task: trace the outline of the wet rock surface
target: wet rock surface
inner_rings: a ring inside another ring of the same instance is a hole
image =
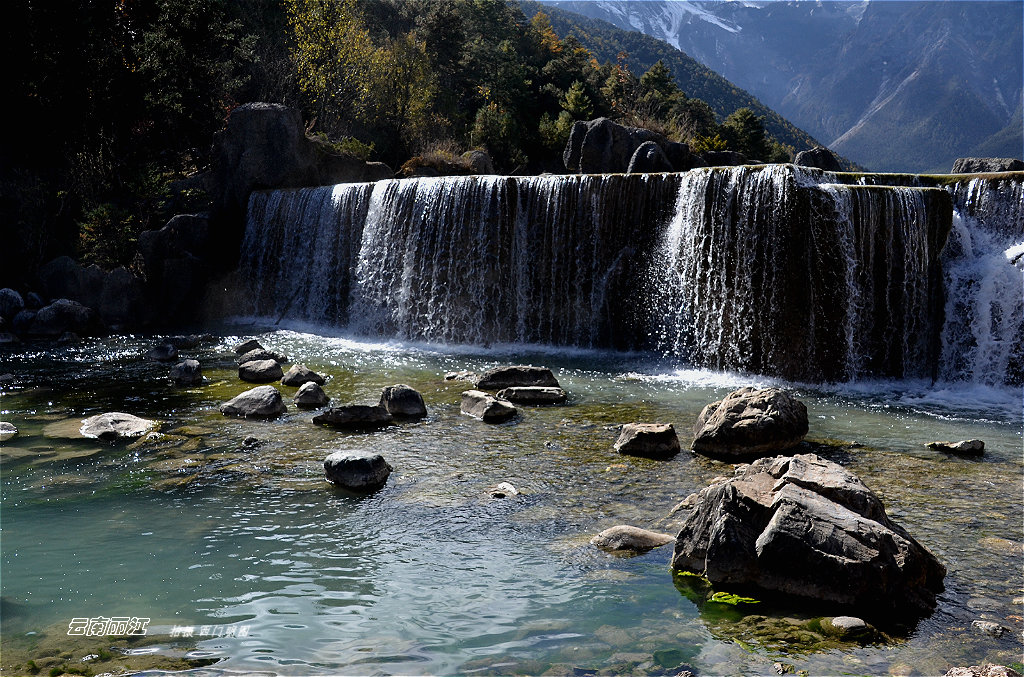
[[[537,405],[564,404],[568,398],[565,391],[559,387],[526,386],[528,387],[510,387],[499,390],[496,397],[518,404]]]
[[[304,408],[314,408],[326,405],[330,400],[320,385],[312,381],[307,381],[300,386],[292,401],[298,406]]]
[[[477,389],[484,390],[499,390],[512,387],[550,387],[557,388],[561,386],[549,368],[519,365],[492,368],[482,374],[476,384]]]
[[[708,405],[701,412],[694,428],[693,451],[715,457],[743,459],[787,450],[801,442],[808,432],[808,419],[805,405],[778,388],[759,389],[747,387],[734,391],[721,400]]]
[[[339,451],[331,454],[324,460],[324,467],[326,478],[334,484],[351,490],[360,491],[374,490],[383,486],[392,472],[392,468],[380,454],[365,452]]]
[[[516,407],[508,402],[497,398],[485,392],[478,390],[470,390],[462,393],[462,397],[460,409],[462,413],[466,414],[490,423],[500,423],[512,419],[517,413]]]
[[[170,371],[170,378],[177,386],[189,386],[202,384],[203,376],[200,364],[197,360],[191,359],[187,359],[173,366]]]
[[[674,427],[670,424],[648,423],[631,423],[623,426],[620,434],[613,447],[619,454],[652,458],[668,458],[680,452],[680,445]]]
[[[931,442],[927,444],[928,448],[948,453],[963,455],[983,455],[985,446],[982,440],[972,439],[974,440],[962,440],[957,442],[941,441]]]
[[[301,364],[296,364],[291,366],[281,379],[282,385],[298,387],[308,382],[311,382],[321,386],[325,384],[325,379],[320,375]]]
[[[313,423],[339,428],[358,429],[370,429],[383,427],[392,424],[394,420],[391,414],[385,409],[378,405],[368,405],[350,404],[330,408],[312,419]]]
[[[857,477],[836,464],[811,454],[758,459],[732,478],[717,482],[701,491],[695,505],[677,536],[672,566],[676,570],[703,572],[711,583],[757,589],[774,595],[828,602],[859,610],[864,616],[886,622],[922,616],[934,610],[937,593],[943,590],[944,566],[901,527],[887,518],[881,501]]]
[[[427,415],[427,410],[422,395],[410,386],[403,384],[387,386],[382,389],[379,405],[385,409],[393,416],[397,418],[421,418]]]
[[[250,418],[272,418],[283,414],[287,409],[280,392],[273,386],[266,385],[254,388],[242,393],[221,405],[220,410],[222,414]]]
[[[87,418],[81,422],[80,432],[82,436],[107,441],[116,441],[122,439],[139,437],[159,428],[159,423],[122,412],[111,412]]]
[[[277,381],[283,377],[283,371],[280,365],[276,360],[270,359],[247,362],[239,366],[239,378],[242,380],[255,383],[266,383]]]
[[[660,533],[628,525],[617,525],[601,532],[591,539],[590,543],[604,550],[612,551],[643,552],[672,542],[676,539],[672,535]]]

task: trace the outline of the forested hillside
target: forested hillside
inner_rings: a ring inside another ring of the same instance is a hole
[[[0,148],[1,218],[13,227],[15,245],[0,284],[14,284],[52,256],[67,253],[103,267],[131,264],[138,233],[162,225],[170,214],[205,208],[201,185],[182,181],[209,164],[211,140],[235,106],[254,100],[281,102],[303,111],[309,133],[324,135],[338,152],[385,162],[397,170],[407,163],[440,165],[447,171],[463,171],[461,153],[475,147],[488,150],[499,172],[564,171],[560,157],[573,121],[605,116],[651,128],[700,150],[735,149],[761,161],[784,160],[813,141],[750,97],[663,43],[591,20],[577,26],[571,16],[556,10],[552,19],[535,7],[495,0],[157,0],[153,2],[15,3],[5,24],[4,50],[13,82],[8,99],[14,121]]]

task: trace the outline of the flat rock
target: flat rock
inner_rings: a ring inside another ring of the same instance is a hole
[[[758,459],[732,478],[723,478],[702,490],[676,538],[672,569],[703,573],[713,585],[756,588],[765,594],[841,605],[876,624],[920,617],[934,610],[937,593],[943,591],[944,566],[906,531],[887,517],[881,500],[854,475],[838,465],[812,454]]]
[[[286,356],[280,353],[260,348],[249,351],[241,355],[236,359],[236,363],[240,365],[248,362],[257,361],[272,360],[279,363],[284,363],[288,361]]]
[[[273,386],[266,385],[254,388],[242,393],[221,405],[220,410],[222,414],[250,418],[273,418],[285,413],[287,409],[280,392]]]
[[[370,429],[384,427],[393,423],[393,418],[387,410],[378,405],[365,405],[352,404],[336,407],[332,407],[312,419],[312,423],[347,429]]]
[[[365,452],[343,451],[338,451],[329,455],[324,461],[325,477],[334,484],[352,490],[361,491],[377,489],[385,484],[393,468],[378,454]]]
[[[465,370],[448,372],[444,375],[444,381],[451,381],[455,380],[462,381],[474,382],[479,378],[477,373]]]
[[[283,377],[283,371],[279,363],[272,359],[262,360],[247,362],[239,366],[239,378],[242,380],[255,383],[267,383],[277,381]]]
[[[82,436],[107,441],[114,441],[122,439],[139,437],[159,428],[159,423],[129,414],[120,412],[111,412],[87,418],[82,421],[79,431]]]
[[[281,379],[282,385],[298,387],[308,382],[311,382],[321,386],[325,384],[325,379],[320,375],[301,364],[296,364],[291,366]]]
[[[461,412],[489,423],[499,423],[507,421],[514,417],[517,412],[516,407],[507,401],[501,400],[485,392],[478,390],[469,390],[462,393],[461,406]]]
[[[651,531],[628,525],[617,525],[601,532],[591,539],[590,543],[604,550],[613,551],[620,551],[643,552],[672,542],[676,539],[671,535]]]
[[[12,423],[6,422],[0,422],[0,442],[9,440],[16,436],[18,432],[17,428]]]
[[[613,447],[619,454],[651,458],[668,458],[680,452],[680,445],[675,430],[671,424],[648,423],[631,423],[623,426],[619,436]]]
[[[983,455],[985,445],[982,440],[973,439],[971,440],[964,440],[956,442],[942,441],[931,442],[927,444],[928,448],[954,454],[969,455]]]
[[[311,381],[307,381],[300,386],[293,400],[296,405],[303,408],[314,408],[326,405],[330,399],[318,383]]]
[[[513,387],[561,387],[549,368],[519,365],[492,368],[487,371],[480,377],[476,384],[477,389],[484,390],[498,390]]]
[[[393,416],[397,418],[422,418],[428,414],[421,394],[410,386],[403,384],[398,384],[382,388],[379,406],[384,408]]]
[[[759,389],[747,387],[732,392],[721,400],[708,405],[702,411],[694,428],[693,450],[704,455],[730,459],[762,456],[791,448],[801,442],[808,432],[808,419],[805,405],[778,388]]]
[[[175,385],[184,386],[190,386],[202,384],[203,379],[202,371],[199,361],[192,359],[187,359],[172,367],[170,371],[170,377]]]
[[[233,351],[239,356],[254,350],[262,350],[263,346],[255,339],[250,339],[234,346]]]
[[[567,398],[566,392],[558,387],[525,386],[504,388],[497,393],[497,397],[517,404],[539,405],[562,404],[566,402]]]

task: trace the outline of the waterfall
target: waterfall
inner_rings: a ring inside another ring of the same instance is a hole
[[[787,165],[700,169],[678,174],[515,177],[438,177],[254,193],[250,203],[240,271],[250,283],[254,314],[346,328],[357,334],[450,343],[517,343],[659,351],[688,365],[769,375],[809,382],[918,377],[993,383],[1020,382],[1024,364],[1021,258],[1016,265],[1003,253],[1024,246],[1024,182],[1018,174],[1004,179],[835,174]]]

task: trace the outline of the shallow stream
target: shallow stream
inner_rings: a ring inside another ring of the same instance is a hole
[[[772,674],[776,662],[813,674],[943,674],[950,666],[1020,662],[1023,602],[1021,389],[907,382],[877,382],[829,386],[786,384],[808,407],[812,429],[801,451],[818,453],[849,468],[881,496],[890,515],[938,557],[949,571],[937,611],[908,635],[863,645],[824,639],[807,621],[837,612],[752,605],[745,611],[696,599],[669,572],[670,545],[631,559],[605,554],[587,541],[609,525],[628,524],[674,533],[680,522],[672,507],[733,467],[684,452],[666,462],[624,457],[612,450],[620,423],[673,422],[685,448],[700,408],[735,388],[769,380],[684,369],[646,354],[370,343],[312,333],[235,329],[183,354],[203,363],[204,385],[183,389],[170,385],[167,365],[145,359],[154,338],[116,337],[66,347],[28,343],[0,353],[3,374],[0,419],[16,424],[21,434],[1,444],[3,673],[25,674],[27,664],[113,670],[124,653],[155,657],[152,667],[186,667],[212,662],[194,674],[678,674]],[[282,386],[290,411],[273,422],[222,417],[218,404],[253,386],[239,381],[231,345],[250,336],[329,377],[325,390],[334,404],[376,401],[383,386],[405,382],[423,393],[430,415],[373,433],[350,433],[314,426],[310,414],[289,404],[294,389]],[[526,408],[510,423],[492,426],[459,414],[460,392],[470,385],[443,375],[510,363],[550,366],[571,398],[566,406]],[[384,489],[367,496],[348,495],[323,480],[322,460],[338,448],[380,452],[395,469]],[[76,436],[82,418],[107,411],[122,411],[161,421],[160,436],[135,444],[108,445]],[[151,618],[144,642],[65,636],[73,617]],[[927,441],[984,439],[985,456],[967,459],[929,450]],[[517,486],[520,496],[493,499],[487,489],[503,481]],[[978,619],[994,621],[1010,631],[995,638],[971,626]]]

